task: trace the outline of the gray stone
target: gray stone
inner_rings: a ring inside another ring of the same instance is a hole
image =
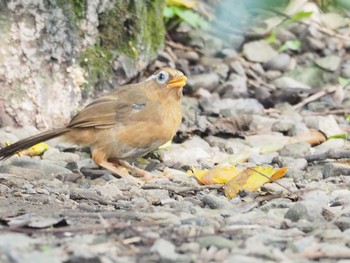
[[[291,246],[292,250],[296,252],[301,253],[310,247],[315,241],[315,237],[313,236],[309,236],[302,238],[295,241],[291,244]]]
[[[265,212],[269,212],[272,209],[281,209],[290,208],[293,204],[291,200],[286,198],[275,198],[277,199],[273,199],[268,202],[265,203],[261,205],[259,209]]]
[[[245,71],[245,70],[240,62],[236,61],[232,61],[234,62],[230,63],[230,66],[234,72],[241,76],[246,76]]]
[[[307,168],[308,164],[308,162],[303,158],[296,158],[285,156],[281,157],[280,156],[279,160],[282,166],[291,167],[296,168],[294,169],[304,170]]]
[[[307,85],[291,77],[287,76],[283,76],[281,77],[276,79],[272,81],[272,84],[279,88],[283,90],[287,88],[298,88],[309,89],[311,88]]]
[[[325,41],[319,40],[321,39],[316,39],[310,36],[311,37],[307,37],[306,40],[307,44],[311,47],[311,49],[315,51],[324,50],[326,46],[326,45]]]
[[[198,137],[194,137],[188,140],[181,144],[172,144],[170,148],[165,149],[160,152],[162,157],[163,162],[166,166],[175,167],[188,165],[186,166],[193,166],[197,165],[202,161],[206,164],[211,157],[211,149],[208,143],[202,139]]]
[[[313,190],[305,192],[302,196],[304,200],[312,200],[316,202],[321,206],[324,207],[328,207],[330,201],[327,195],[324,191],[320,190]]]
[[[332,177],[336,177],[342,175],[350,175],[350,169],[349,165],[338,163],[328,163],[324,165],[323,170],[323,177],[325,178]]]
[[[213,68],[215,73],[222,79],[227,79],[229,70],[229,66],[223,63],[221,63],[217,65]]]
[[[239,57],[238,56],[238,54],[236,50],[234,49],[229,48],[225,48],[219,51],[219,56],[225,58],[231,59]]]
[[[230,80],[229,80],[220,86],[217,91],[218,91],[220,95],[224,98],[239,98],[246,97],[248,96],[247,81],[246,77],[241,76],[237,74],[231,74],[230,76]]]
[[[330,150],[338,149],[342,149],[345,145],[345,140],[343,139],[334,138],[330,138],[321,144],[314,147],[315,151],[313,154],[315,154],[323,152]]]
[[[178,259],[179,255],[175,250],[175,245],[168,241],[162,238],[160,238],[156,240],[150,249],[151,252],[155,252],[158,253],[162,260],[162,261],[167,260],[175,262]]]
[[[12,160],[11,165],[23,168],[30,169],[34,169],[39,170],[45,173],[46,177],[47,175],[56,176],[60,174],[67,174],[72,173],[70,170],[58,165],[53,164],[50,162],[42,160],[38,160],[27,158],[21,157]]]
[[[342,65],[341,70],[341,76],[345,78],[350,78],[350,61],[348,61]]]
[[[219,76],[215,73],[204,73],[206,74],[193,75],[188,78],[187,84],[194,92],[198,90],[200,88],[206,89],[210,91],[212,91],[216,89],[219,84]]]
[[[240,255],[234,254],[236,255],[232,255],[222,262],[225,263],[230,263],[234,262],[245,263],[253,263],[251,262],[258,263],[272,263],[276,261],[265,259],[261,259],[257,257],[250,256],[244,255]]]
[[[276,152],[271,152],[273,153],[259,154],[254,154],[250,155],[249,159],[248,160],[249,163],[253,163],[257,165],[270,164],[271,164],[273,159],[278,156],[278,153]]]
[[[283,120],[279,120],[274,123],[271,128],[272,131],[277,132],[286,133],[293,129],[295,126],[294,122],[289,120],[285,120],[281,119]]]
[[[268,70],[274,70],[283,71],[288,70],[291,59],[289,55],[285,53],[280,53],[275,57],[270,60],[264,64],[265,69]]]
[[[251,65],[251,69],[257,74],[260,76],[264,76],[265,75],[265,71],[261,64],[259,63],[253,63],[255,64]]]
[[[249,60],[253,62],[259,62],[264,63],[268,61],[274,57],[278,54],[265,40],[261,40],[259,41],[255,41],[249,42],[243,45],[243,50],[242,52],[245,57]]]
[[[197,242],[201,245],[199,246],[204,247],[214,246],[220,249],[221,248],[226,248],[230,249],[235,247],[237,246],[237,242],[234,241],[221,236],[213,235],[210,236],[197,238]]]
[[[310,144],[309,144],[305,142],[298,142],[296,143],[288,144],[283,147],[279,152],[281,156],[286,156],[293,157],[297,158],[305,156],[309,151],[311,147]]]
[[[339,68],[341,60],[341,58],[335,55],[331,55],[323,58],[317,59],[315,62],[316,65],[325,70],[327,70],[333,72]]]
[[[54,148],[50,148],[43,154],[42,158],[45,160],[56,161],[63,161],[68,163],[71,162],[75,162],[79,161],[80,157],[78,154],[67,152],[60,152],[58,149]]]
[[[206,194],[202,199],[203,203],[207,205],[212,209],[216,209],[227,208],[232,207],[232,205],[228,200],[226,197],[219,197],[213,194]]]
[[[350,217],[345,217],[343,216],[341,217],[337,219],[336,218],[335,225],[337,225],[341,231],[346,231],[344,230],[350,229]]]
[[[289,219],[294,222],[296,222],[303,219],[312,222],[319,221],[317,222],[324,221],[322,214],[322,208],[318,203],[318,202],[311,200],[304,200],[296,203],[286,212],[285,217],[285,218]]]

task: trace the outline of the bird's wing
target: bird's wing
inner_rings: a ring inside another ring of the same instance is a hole
[[[88,105],[72,119],[67,128],[95,128],[99,129],[112,128],[116,126],[124,126],[129,122],[134,120],[137,121],[148,121],[152,110],[153,116],[156,114],[156,107],[150,103],[141,90],[133,91],[129,90],[127,93],[125,89],[115,92],[94,101]]]

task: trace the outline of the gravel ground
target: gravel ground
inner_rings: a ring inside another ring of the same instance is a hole
[[[339,78],[350,79],[350,41],[324,34],[318,28],[297,24],[277,32],[277,41],[281,47],[288,40],[301,39],[301,50],[277,52],[260,39],[242,38],[237,48],[237,38],[230,42],[211,34],[181,25],[157,60],[150,66],[149,71],[162,66],[173,66],[183,71],[189,78],[185,93],[183,123],[171,146],[157,151],[137,161],[136,165],[152,172],[156,177],[142,186],[136,185],[126,179],[117,179],[107,171],[99,169],[93,162],[87,149],[55,140],[49,142],[50,148],[41,156],[29,156],[13,157],[0,164],[0,262],[63,262],[67,263],[84,262],[297,262],[350,262],[350,167],[348,162],[350,147],[347,137],[350,127],[346,117],[350,103],[349,89],[337,83]],[[253,165],[272,165],[276,167],[288,167],[287,175],[276,183],[268,183],[257,193],[243,192],[231,200],[225,197],[221,186],[213,185],[203,186],[185,172],[192,167],[201,169],[214,167],[218,163],[228,162],[232,156],[246,150],[260,148],[270,144],[284,144],[276,150],[256,151],[248,156],[246,163]],[[37,132],[32,126],[18,129],[3,127],[0,131],[0,143],[15,141]],[[311,129],[319,130],[329,139],[321,143],[311,143],[297,139]],[[342,151],[345,155],[341,162],[322,156],[330,151]],[[314,161],[309,160],[310,154],[319,158]],[[183,41],[184,32],[191,37]],[[321,96],[308,100],[314,94]]]

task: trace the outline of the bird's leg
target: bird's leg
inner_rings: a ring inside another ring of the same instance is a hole
[[[144,184],[144,182],[126,173],[119,168],[117,167],[113,164],[107,161],[103,153],[102,153],[98,151],[93,151],[92,153],[92,157],[95,163],[102,167],[119,176],[127,178],[134,182],[138,184]]]
[[[154,177],[153,176],[150,172],[147,171],[134,166],[125,161],[121,160],[117,160],[117,161],[119,164],[120,165],[131,171],[132,171],[139,175],[143,177],[146,181]]]

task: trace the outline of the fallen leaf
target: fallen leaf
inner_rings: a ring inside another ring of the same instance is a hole
[[[301,141],[306,142],[313,146],[318,145],[326,141],[327,138],[326,137],[323,133],[314,129],[311,129],[291,139],[291,142],[296,141],[294,142],[299,142]]]
[[[224,184],[226,183],[242,172],[243,168],[238,168],[234,166],[230,166],[222,167],[217,166],[210,170],[204,169],[206,170],[198,170],[194,168],[192,170],[194,175],[199,182],[205,185],[218,184]]]
[[[49,147],[46,143],[42,142],[41,142],[29,148],[19,152],[18,155],[21,156],[37,156],[43,154]]]
[[[253,192],[258,190],[262,185],[268,182],[271,182],[280,178],[284,176],[287,171],[286,167],[281,168],[277,170],[274,168],[269,166],[265,167],[258,166],[256,167],[246,169],[239,174],[228,182],[226,184],[224,188],[225,194],[230,199],[236,196],[240,192],[238,191],[247,190]]]

